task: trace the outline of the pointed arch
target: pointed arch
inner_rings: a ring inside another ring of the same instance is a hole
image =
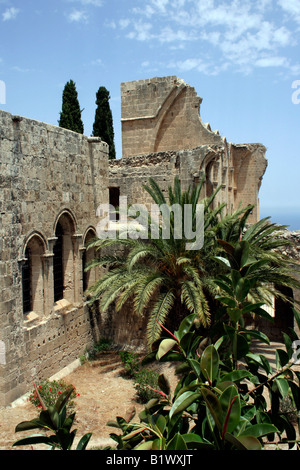
[[[75,217],[71,211],[64,209],[57,217],[54,224],[56,241],[55,242],[53,250],[53,269],[54,291],[54,302],[65,299],[71,303],[74,303],[75,293],[75,261],[74,238],[76,231],[77,223]]]
[[[45,311],[45,261],[44,256],[48,246],[45,238],[40,232],[32,232],[27,238],[23,248],[22,282],[23,308],[23,313],[26,314],[32,311],[39,315],[44,315]]]
[[[91,241],[97,237],[95,228],[91,226],[86,230],[83,239],[84,249],[82,259],[83,281],[83,292],[85,292],[89,287],[95,283],[96,279],[96,270],[92,269],[86,272],[85,273],[85,269],[86,265],[96,257],[96,250],[93,248],[87,250],[88,245]]]

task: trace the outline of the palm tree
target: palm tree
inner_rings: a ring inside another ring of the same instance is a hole
[[[256,269],[257,282],[253,284],[253,295],[260,296],[266,281],[270,284],[275,283],[294,284],[292,277],[287,274],[287,262],[280,253],[275,253],[273,249],[279,247],[284,243],[281,239],[273,240],[273,234],[279,229],[265,220],[246,228],[246,223],[253,207],[241,208],[231,214],[224,215],[225,203],[211,210],[211,204],[219,190],[218,188],[209,199],[199,200],[204,179],[195,188],[182,191],[178,177],[174,177],[174,188],[168,187],[168,202],[154,179],[149,179],[149,185],[143,186],[151,196],[157,207],[164,207],[161,223],[155,224],[145,214],[143,227],[147,232],[146,239],[125,238],[120,235],[114,239],[98,239],[89,245],[97,250],[102,250],[117,244],[123,245],[126,250],[123,256],[103,255],[93,261],[86,269],[90,269],[96,266],[106,266],[106,272],[89,290],[90,302],[99,301],[101,311],[105,312],[113,303],[116,311],[120,311],[126,302],[131,302],[137,314],[148,314],[147,325],[147,339],[149,346],[159,338],[162,326],[170,324],[170,328],[176,328],[185,315],[196,312],[200,323],[205,329],[210,326],[213,314],[210,303],[221,290],[215,279],[220,276],[226,276],[227,267],[224,260],[228,253],[228,247],[239,243],[242,236],[249,241],[252,257],[259,261],[267,256],[267,260],[262,263],[261,277]],[[183,233],[178,237],[178,222],[184,227],[184,207],[190,207],[192,233],[197,233],[196,229],[199,218],[198,208],[203,207],[203,223],[204,237],[203,246],[199,249],[188,249],[188,244],[191,240]],[[179,221],[172,210],[173,207],[181,208]],[[166,225],[169,229],[169,237],[163,236]],[[158,236],[153,238],[153,224]],[[272,287],[272,293],[277,289]],[[265,287],[264,292],[269,289]]]

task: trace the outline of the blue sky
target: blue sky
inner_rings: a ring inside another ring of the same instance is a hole
[[[6,92],[5,103],[0,104],[0,108],[9,112],[56,125],[59,118],[63,87],[70,78],[76,82],[86,136],[91,134],[95,111],[95,96],[99,86],[105,86],[111,93],[110,103],[113,114],[117,155],[121,158],[121,117],[120,82],[161,76],[176,75],[194,87],[203,100],[200,111],[202,119],[233,143],[263,143],[267,148],[268,168],[264,177],[260,193],[261,216],[271,215],[277,223],[291,223],[291,228],[300,229],[300,161],[299,157],[300,109],[300,0],[56,0],[0,0],[0,84],[5,82]]]

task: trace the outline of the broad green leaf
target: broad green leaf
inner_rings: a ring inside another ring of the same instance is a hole
[[[243,407],[242,412],[243,412],[243,416],[247,421],[251,421],[254,417],[257,411],[255,406],[253,405],[248,405],[245,407]]]
[[[300,328],[300,312],[298,311],[294,308],[292,309],[293,311],[295,320],[296,320],[299,330]]]
[[[230,264],[227,258],[226,258],[219,256],[216,256],[212,257],[212,258],[221,264],[226,266],[226,267],[230,268]]]
[[[93,433],[87,433],[82,437],[77,445],[76,450],[85,450],[91,438],[92,434]]]
[[[247,355],[249,351],[249,346],[248,342],[245,337],[241,334],[235,334],[232,340],[233,344],[233,349],[234,355],[236,359],[240,359]]]
[[[152,450],[153,442],[154,441],[150,440],[145,442],[144,442],[137,447],[136,450]]]
[[[288,355],[285,350],[277,349],[276,352],[276,368],[279,370],[283,368],[287,363],[288,365],[289,359]]]
[[[271,433],[278,432],[278,430],[273,424],[265,423],[260,423],[248,427],[244,430],[240,436],[238,436],[239,438],[242,436],[252,436],[257,438],[262,437],[266,435]]]
[[[257,269],[259,269],[263,266],[269,263],[269,261],[268,259],[264,259],[259,261],[252,263],[254,264],[249,265],[247,272],[247,274],[250,274]]]
[[[44,423],[43,423],[38,419],[34,419],[30,421],[24,421],[18,424],[15,429],[15,432],[20,432],[34,429],[38,429],[44,428]]]
[[[287,353],[289,357],[290,360],[292,356],[294,351],[293,352],[292,341],[291,339],[286,333],[282,332],[284,342],[286,347]]]
[[[272,366],[271,365],[269,361],[266,356],[265,356],[261,354],[260,356],[261,358],[261,362],[262,360],[264,370],[269,374],[272,374],[273,372]]]
[[[214,346],[213,345],[209,345],[204,351],[201,357],[200,364],[202,373],[203,373],[206,378],[211,382],[213,382],[216,378],[218,374],[219,368],[219,356],[218,352]]]
[[[299,412],[300,406],[300,390],[298,384],[294,383],[296,382],[289,381],[289,383],[292,394],[296,408]]]
[[[51,445],[53,441],[52,441],[51,437],[48,437],[44,435],[31,435],[24,438],[18,440],[12,444],[13,447],[18,446],[24,445],[43,444]]]
[[[231,277],[234,289],[236,289],[238,285],[238,284],[242,279],[240,272],[234,269],[232,269],[231,272]]]
[[[184,335],[189,332],[190,329],[194,323],[196,316],[195,314],[191,314],[184,318],[184,319],[181,323],[177,332],[175,336],[178,338],[179,342],[180,342]]]
[[[156,430],[157,430],[162,436],[166,428],[166,420],[163,415],[155,415],[151,417],[151,423]]]
[[[124,418],[122,417],[117,416],[116,419],[119,425],[120,429],[122,429],[124,431],[127,429],[128,425],[128,424]]]
[[[201,394],[193,391],[189,391],[182,393],[174,402],[170,410],[169,415],[170,419],[175,415],[182,412],[183,411],[187,408],[195,401],[201,396]]]
[[[203,440],[200,435],[196,434],[192,433],[182,434],[182,437],[184,440],[188,449],[195,450],[200,449],[205,450],[214,449],[214,445],[208,442],[203,441]]]
[[[235,250],[233,245],[223,240],[219,239],[217,241],[223,248],[228,254],[233,255]]]
[[[260,307],[255,310],[255,314],[261,316],[261,317],[266,319],[272,323],[274,323],[274,317],[271,316],[267,311]]]
[[[263,306],[265,304],[262,302],[258,303],[251,303],[247,305],[242,308],[242,312],[243,314],[254,311],[259,308]]]
[[[236,291],[236,297],[238,301],[242,301],[242,300],[246,299],[247,296],[250,290],[251,285],[247,278],[243,278],[241,279],[240,279],[236,286],[235,293]]]
[[[252,377],[252,375],[249,371],[241,369],[239,370],[235,370],[229,373],[222,377],[222,382],[225,381],[238,382],[246,378]]]
[[[201,373],[201,367],[199,361],[198,361],[194,359],[189,359],[188,361],[190,365],[193,369],[197,377],[199,378]]]
[[[170,393],[170,384],[168,380],[165,376],[164,374],[160,374],[158,378],[158,384],[161,390],[167,395],[171,394]]]
[[[129,440],[133,437],[141,433],[145,428],[145,426],[141,425],[126,435],[122,436],[122,440],[125,441]]]
[[[157,359],[158,360],[171,350],[177,342],[176,340],[169,338],[162,340],[159,346],[156,357]]]
[[[283,399],[284,398],[287,396],[287,395],[289,391],[289,384],[287,380],[283,378],[276,378],[275,381],[278,387],[280,393]]]
[[[107,422],[106,425],[112,427],[116,427],[114,428],[120,429],[120,426],[118,422],[111,420]]]
[[[190,349],[191,341],[192,343],[194,337],[194,333],[191,331],[189,332],[188,332],[181,338],[180,342],[180,346],[181,350],[188,352],[189,352],[191,348]]]
[[[152,446],[152,450],[162,450],[164,449],[165,439],[161,439],[159,438],[154,440]]]
[[[66,391],[62,393],[58,399],[55,404],[55,407],[58,413],[59,413],[66,404],[74,390],[74,386],[70,386]]]
[[[252,436],[241,436],[235,437],[231,434],[227,434],[226,436],[225,434],[225,439],[232,444],[239,450],[261,450],[262,447],[259,441],[256,437]]]
[[[246,241],[241,241],[236,247],[234,253],[234,257],[241,268],[245,266],[247,263],[249,259],[249,243]]]
[[[220,349],[219,348],[222,344],[226,338],[226,335],[222,336],[214,343],[214,345],[216,350]]]
[[[229,280],[226,281],[228,282],[225,282],[225,280],[215,279],[214,282],[217,285],[225,292],[231,296],[232,294],[232,286],[231,286],[228,284]]]
[[[235,300],[229,297],[221,296],[216,296],[216,299],[222,303],[223,303],[231,308],[235,308],[236,304]]]
[[[225,432],[232,433],[240,421],[241,413],[240,398],[236,387],[233,385],[225,389],[219,399],[220,403],[223,413],[223,432],[226,426]]]
[[[221,405],[219,400],[217,396],[210,390],[204,387],[202,387],[201,391],[204,399],[217,427],[221,431],[222,427],[223,417],[223,413]]]
[[[257,363],[261,366],[264,367],[264,365],[261,358],[259,354],[257,354],[249,352],[246,356],[246,358],[248,358]]]
[[[270,343],[270,341],[268,337],[263,333],[259,331],[255,330],[240,330],[240,333],[255,337],[256,338],[265,343],[269,345]]]
[[[49,406],[48,409],[49,415],[53,424],[52,428],[56,430],[59,429],[59,415],[55,407]]]
[[[166,448],[166,450],[188,450],[188,448],[182,436],[178,433],[177,433],[168,444]]]
[[[241,310],[238,308],[227,308],[227,312],[230,318],[233,322],[237,322],[239,321],[242,314]]]

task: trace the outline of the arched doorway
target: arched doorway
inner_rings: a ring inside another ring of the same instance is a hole
[[[89,229],[86,234],[85,238],[84,243],[85,250],[84,250],[82,258],[83,268],[83,292],[85,292],[89,287],[95,283],[96,279],[96,271],[94,268],[90,270],[86,271],[85,272],[85,268],[88,264],[90,262],[96,257],[96,250],[93,248],[88,249],[88,246],[91,241],[95,239],[96,235],[94,230],[93,229]]]
[[[25,260],[22,269],[22,280],[23,302],[23,313],[25,314],[33,311],[39,315],[43,315],[45,310],[44,275],[44,261],[45,247],[41,238],[37,235],[32,235],[25,248]]]
[[[68,213],[63,213],[59,218],[56,224],[55,234],[56,240],[53,250],[54,257],[53,262],[54,290],[54,301],[56,302],[62,299],[67,299],[71,304],[74,300],[75,279],[74,252],[74,242],[73,237],[75,230],[74,222]]]

